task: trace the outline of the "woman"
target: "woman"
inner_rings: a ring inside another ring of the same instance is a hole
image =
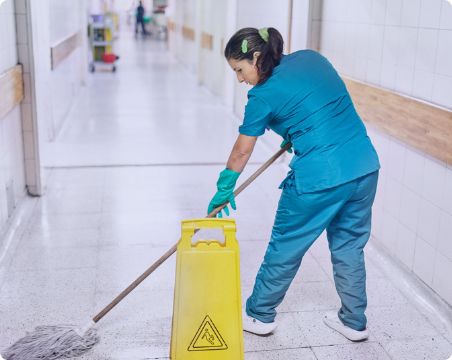
[[[379,165],[378,157],[343,82],[331,64],[319,52],[304,50],[282,56],[283,40],[279,32],[273,28],[263,29],[245,28],[238,31],[229,41],[225,49],[225,57],[240,81],[254,86],[249,92],[243,123],[239,128],[239,135],[231,152],[225,169],[220,174],[217,184],[217,192],[209,205],[208,212],[229,200],[235,210],[233,189],[252,152],[258,137],[270,129],[281,135],[284,141],[292,143],[294,156],[290,164],[291,169],[280,187],[282,191],[269,244],[262,264],[256,278],[252,295],[247,299],[243,330],[261,335],[268,334],[276,330],[275,309],[281,302],[299,267],[305,253],[326,228],[333,267],[335,284],[342,305],[338,312],[327,314],[324,320],[326,324],[352,341],[368,339],[365,311],[367,304],[365,283],[366,277],[363,249],[370,235],[371,211],[377,185]]]

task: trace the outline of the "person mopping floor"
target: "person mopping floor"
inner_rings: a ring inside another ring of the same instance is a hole
[[[280,187],[282,191],[268,248],[256,278],[252,295],[247,299],[243,323],[244,330],[259,335],[271,334],[276,328],[276,308],[282,301],[301,263],[304,254],[326,228],[336,288],[341,301],[341,309],[325,316],[324,323],[352,341],[360,341],[368,338],[365,312],[367,304],[366,291],[366,274],[363,249],[369,239],[371,228],[371,210],[377,187],[379,164],[378,156],[368,136],[364,125],[356,111],[346,87],[331,63],[319,53],[311,50],[304,50],[283,56],[283,38],[275,28],[244,28],[235,33],[227,44],[224,53],[239,82],[251,85],[242,125],[226,165],[217,182],[217,192],[209,204],[208,212],[227,201],[236,209],[233,193],[237,180],[251,155],[258,137],[269,129],[282,136],[284,144],[292,142],[294,156],[290,164],[291,169]]]

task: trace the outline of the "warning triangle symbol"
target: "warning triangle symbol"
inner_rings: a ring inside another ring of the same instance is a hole
[[[210,317],[206,315],[190,344],[187,351],[197,351],[220,350],[224,350],[228,349],[227,345]]]

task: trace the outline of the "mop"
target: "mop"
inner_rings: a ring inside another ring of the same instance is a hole
[[[11,360],[53,360],[61,358],[69,358],[79,356],[91,349],[99,340],[96,330],[94,326],[110,311],[120,302],[177,250],[177,242],[164,254],[157,260],[141,275],[125,289],[109,304],[82,327],[78,327],[71,325],[37,326],[34,331],[28,333],[7,349],[0,355],[0,359]],[[288,143],[271,157],[242,184],[234,191],[234,196],[237,196],[286,151],[291,148],[291,143]],[[206,218],[215,217],[228,203],[227,202],[212,211]]]

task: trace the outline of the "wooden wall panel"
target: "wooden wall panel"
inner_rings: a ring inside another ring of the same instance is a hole
[[[172,32],[175,32],[176,30],[176,23],[174,21],[170,20],[168,22],[168,30]]]
[[[183,26],[182,29],[182,33],[183,37],[189,40],[194,41],[195,39],[195,31],[194,29],[189,27]]]
[[[1,74],[0,75],[0,119],[4,117],[8,113],[23,100],[24,96],[23,74],[22,65],[16,65],[7,71]]]
[[[441,109],[428,104],[393,93],[387,90],[375,87],[344,78],[345,83],[349,91],[358,112],[364,120],[384,132],[452,166],[452,111]]]
[[[213,48],[213,35],[210,34],[205,32],[202,32],[201,35],[201,47],[204,49],[212,50]]]
[[[76,48],[80,46],[81,40],[81,36],[82,36],[81,32],[77,32],[59,43],[52,47],[51,48],[51,69],[53,70],[69,56]]]

